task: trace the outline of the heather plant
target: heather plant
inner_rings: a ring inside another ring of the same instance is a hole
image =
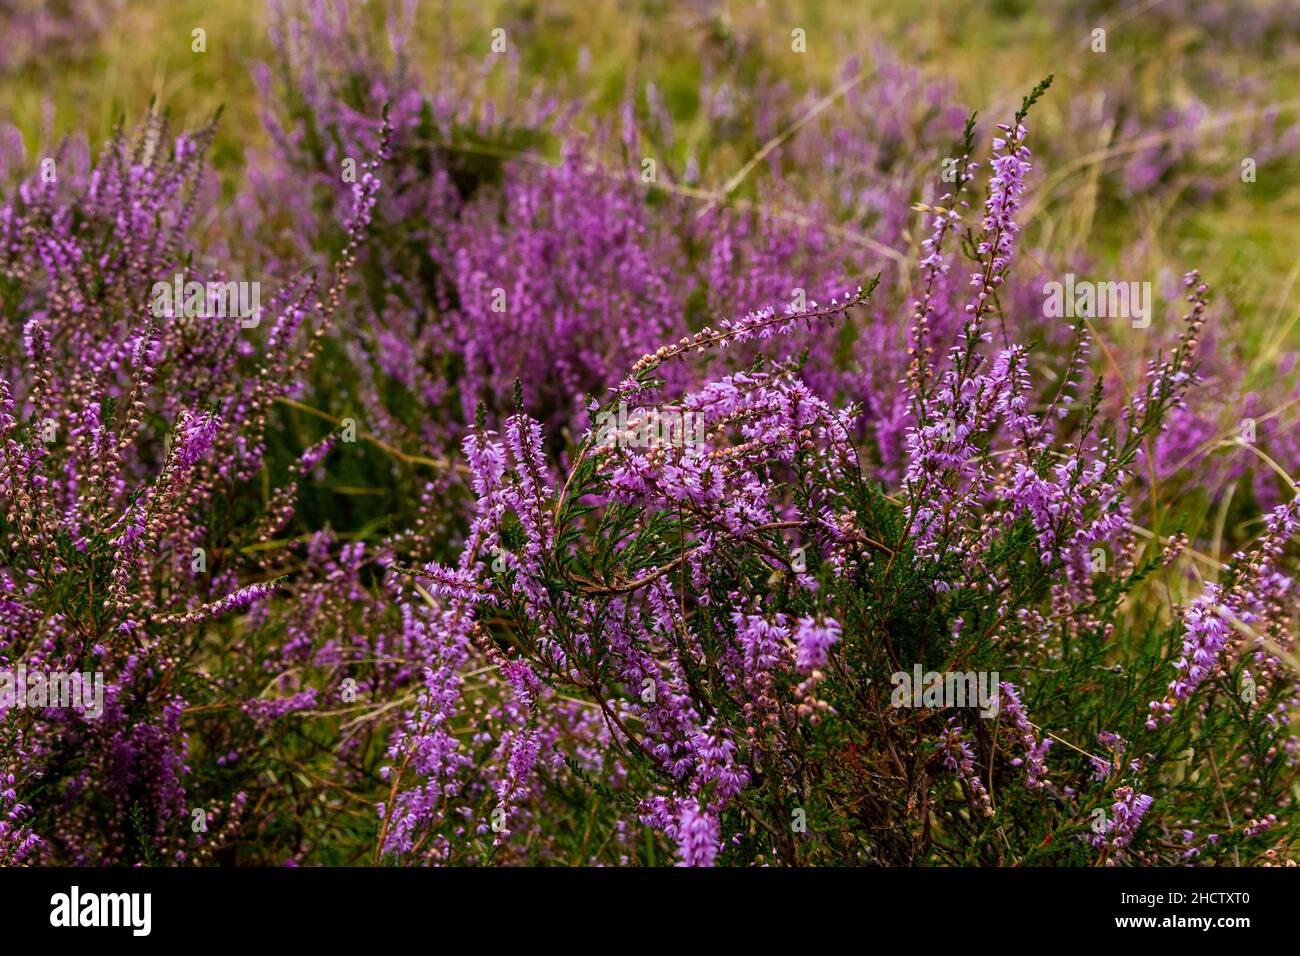
[[[103,712],[61,709],[36,690],[5,702],[6,852],[50,862],[125,864],[148,858],[170,863],[209,858],[235,825],[246,797],[235,788],[217,790],[206,774],[213,738],[195,739],[185,717],[243,692],[252,720],[293,703],[260,699],[267,677],[229,615],[261,605],[277,587],[245,549],[284,521],[293,489],[271,497],[266,513],[251,501],[246,488],[262,470],[269,411],[307,365],[340,295],[338,286],[322,296],[307,276],[288,283],[252,314],[231,316],[206,293],[231,278],[218,268],[203,269],[186,237],[196,214],[212,197],[203,164],[216,124],[172,139],[166,119],[153,115],[133,135],[117,134],[90,170],[68,164],[58,177],[34,174],[10,193],[0,211],[0,307],[15,334],[0,363],[0,532],[6,561],[0,572],[0,661],[8,674],[17,669],[98,673],[106,686]],[[356,210],[342,258],[345,267],[354,253],[378,184],[368,160],[356,190]],[[164,306],[154,287],[170,285],[181,274],[198,297]]]
[[[1194,386],[1209,289],[1188,272],[1182,336],[1167,355],[1150,360],[1145,383],[1114,419],[1101,416],[1101,389],[1078,393],[1090,337],[1080,324],[1072,362],[1056,389],[1036,395],[1025,346],[995,347],[1001,288],[1015,261],[1030,157],[1025,119],[1043,84],[995,137],[986,197],[977,216],[969,211],[972,129],[968,126],[959,182],[933,214],[913,315],[906,467],[899,487],[884,487],[861,462],[845,410],[835,410],[799,379],[797,362],[767,361],[674,395],[665,369],[704,352],[828,322],[862,307],[875,284],[818,309],[760,312],[647,353],[612,393],[614,404],[660,401],[704,417],[707,449],[597,442],[589,429],[564,469],[550,464],[541,425],[517,410],[500,436],[481,425],[463,441],[478,505],[459,561],[411,570],[440,636],[439,662],[475,650],[499,669],[522,708],[497,811],[509,821],[512,795],[546,756],[534,729],[549,693],[595,704],[606,726],[612,783],[556,753],[601,798],[608,836],[622,834],[626,815],[658,832],[682,864],[785,863],[947,864],[1257,862],[1286,859],[1296,832],[1287,820],[1295,777],[1294,593],[1281,561],[1298,519],[1295,500],[1272,511],[1261,537],[1167,620],[1141,607],[1141,583],[1177,565],[1187,544],[1138,541],[1127,494],[1139,448]],[[454,786],[457,746],[443,728],[458,712],[443,671],[429,673],[427,694],[393,744],[393,802],[384,806],[383,852],[414,860],[448,835],[443,793]],[[892,674],[980,670],[1002,676],[995,718],[970,707],[908,706],[889,692]],[[934,289],[966,255],[966,302],[942,335]],[[971,227],[964,252],[952,246]]]
[[[750,129],[723,81],[708,79],[700,96],[715,132],[711,142],[687,143],[653,84],[624,98],[620,130],[581,118],[539,90],[524,96],[513,79],[495,96],[488,81],[512,64],[488,65],[471,83],[441,77],[430,91],[404,52],[410,12],[387,7],[386,45],[355,23],[356,10],[318,4],[276,19],[277,62],[259,68],[259,84],[280,107],[266,117],[276,150],[259,169],[243,208],[269,246],[293,259],[316,257],[334,248],[349,156],[371,148],[381,104],[388,100],[394,128],[390,182],[376,212],[386,241],[372,246],[360,264],[363,272],[337,375],[363,405],[370,430],[399,447],[454,453],[480,402],[494,415],[508,413],[512,381],[522,379],[528,410],[553,432],[578,429],[585,395],[599,392],[638,356],[719,316],[816,300],[841,287],[884,251],[890,254],[886,285],[906,282],[906,208],[941,166],[941,151],[960,130],[942,85],[927,83],[880,48],[872,69],[852,60],[843,69],[843,100],[833,113],[771,81],[757,85]],[[860,403],[865,413],[854,429],[876,431],[881,464],[897,470],[901,435],[897,325],[881,314],[830,337],[815,334],[795,344],[810,349],[805,374],[818,389]],[[713,194],[696,187],[725,131],[729,142],[756,138],[766,175],[740,176]],[[798,122],[802,135],[785,147],[786,129]],[[821,120],[804,128],[799,117],[810,112]]]
[[[228,277],[199,271],[186,233],[213,192],[202,165],[214,127],[171,141],[165,119],[151,117],[134,136],[116,136],[90,170],[74,164],[52,181],[35,174],[14,188],[3,209],[4,312],[22,331],[23,353],[4,358],[3,407],[3,664],[5,672],[46,668],[103,674],[107,703],[101,715],[51,708],[41,695],[4,701],[4,860],[10,862],[161,865],[223,861],[359,860],[377,824],[365,793],[378,794],[384,740],[430,656],[426,624],[394,607],[393,553],[430,556],[415,534],[437,534],[445,478],[424,487],[412,528],[337,532],[319,525],[322,492],[313,487],[327,467],[340,476],[376,470],[358,459],[355,421],[322,426],[304,443],[296,395],[338,308],[380,185],[371,161],[363,161],[333,285],[322,295],[311,276],[292,276],[252,316],[228,315],[155,294],[158,284]],[[487,691],[474,732],[479,772],[465,786],[465,802],[480,803],[507,773],[497,751],[510,746],[514,704],[489,701]],[[594,754],[601,729],[581,707],[564,714],[562,702],[541,738]],[[512,794],[516,813],[556,819],[555,794],[530,783]],[[362,430],[362,445],[387,448]]]

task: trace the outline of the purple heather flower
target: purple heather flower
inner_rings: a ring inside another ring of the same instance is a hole
[[[698,803],[689,800],[684,802],[676,824],[677,841],[680,866],[713,866],[719,847],[719,829],[717,819],[711,814],[701,809]]]
[[[810,617],[805,617],[799,621],[794,637],[797,646],[796,657],[796,668],[803,673],[809,673],[826,665],[830,647],[838,641],[840,634],[840,625],[831,618],[820,622]]]

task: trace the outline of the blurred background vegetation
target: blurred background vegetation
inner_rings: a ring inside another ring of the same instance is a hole
[[[1300,122],[1300,20],[1293,0],[1083,2],[1003,0],[934,4],[892,0],[841,2],[667,2],[663,0],[556,0],[533,2],[422,0],[416,6],[414,35],[405,39],[412,66],[430,78],[485,72],[493,28],[504,28],[517,54],[511,65],[522,91],[539,86],[582,109],[578,121],[616,120],[621,103],[653,84],[674,119],[675,139],[667,165],[677,169],[691,155],[703,170],[701,186],[716,189],[764,145],[748,135],[711,127],[699,104],[705,65],[723,63],[737,94],[778,77],[796,97],[831,93],[852,56],[871,70],[874,52],[882,43],[898,59],[952,85],[956,106],[979,110],[987,125],[1009,116],[1021,96],[1048,72],[1057,76],[1051,93],[1036,109],[1031,141],[1039,171],[1026,231],[1030,242],[1053,253],[1087,249],[1088,263],[1099,268],[1130,260],[1138,245],[1148,274],[1199,267],[1229,306],[1228,336],[1247,368],[1246,381],[1269,374],[1278,349],[1300,342],[1300,160],[1294,143],[1260,170],[1256,183],[1241,182],[1241,161],[1250,155],[1246,133],[1264,118],[1282,128]],[[267,143],[252,69],[276,57],[267,28],[278,6],[251,0],[80,3],[7,0],[1,8],[8,50],[0,56],[0,120],[18,129],[31,162],[66,135],[82,130],[96,147],[122,118],[133,124],[153,101],[183,128],[193,128],[224,108],[213,157],[227,203],[240,185],[245,155]],[[1203,108],[1212,117],[1190,160],[1191,174],[1149,198],[1140,194],[1115,201],[1098,180],[1163,134],[1159,126],[1133,133],[1111,119],[1090,125],[1076,115],[1090,101],[1120,100],[1130,115],[1178,117]],[[385,6],[366,2],[350,4],[358,30],[383,34]],[[237,244],[241,224],[218,214],[206,226]],[[807,54],[792,51],[791,31],[806,31]],[[1090,49],[1096,28],[1106,29],[1106,53]],[[204,30],[206,52],[192,51],[195,29]],[[1215,186],[1207,199],[1194,196],[1208,182]]]
[[[1094,255],[1117,250],[1132,236],[1133,211],[1094,208],[1095,178],[1106,163],[1127,155],[1117,130],[1098,128],[1091,140],[1070,129],[1064,110],[1072,98],[1121,89],[1149,112],[1201,103],[1214,110],[1242,110],[1241,123],[1227,123],[1204,167],[1239,182],[1238,127],[1269,106],[1294,121],[1300,106],[1300,60],[1296,35],[1227,36],[1210,24],[1183,21],[1179,0],[1102,3],[1031,2],[1019,0],[934,4],[880,0],[829,2],[673,3],[656,0],[553,0],[534,2],[420,0],[409,48],[418,68],[433,76],[444,70],[479,71],[487,56],[492,29],[502,27],[518,49],[522,89],[538,82],[592,114],[614,114],[629,90],[655,84],[678,124],[679,151],[709,152],[709,169],[739,168],[757,144],[713,136],[698,108],[703,54],[726,57],[740,92],[760,74],[784,77],[794,91],[829,92],[849,56],[870,58],[873,45],[882,41],[901,59],[953,84],[958,101],[992,119],[1006,116],[1031,86],[1050,71],[1058,80],[1035,116],[1035,150],[1051,143],[1053,188],[1034,208],[1060,244],[1086,242]],[[245,151],[266,141],[251,67],[274,58],[267,28],[274,6],[253,0],[143,2],[126,0],[75,5],[98,12],[51,37],[25,24],[59,9],[60,2],[11,1],[4,4],[9,51],[0,62],[0,117],[18,128],[29,150],[78,130],[101,143],[119,118],[138,119],[152,99],[183,127],[195,126],[225,107],[214,160],[227,192],[237,188]],[[1294,279],[1300,234],[1300,162],[1294,157],[1255,182],[1220,191],[1216,202],[1174,222],[1149,238],[1168,257],[1208,264],[1242,284],[1246,304],[1270,303],[1285,314],[1263,311],[1269,327],[1295,314]],[[1224,4],[1224,22],[1265,17],[1277,2]],[[359,29],[383,29],[380,4],[354,4]],[[1107,29],[1107,52],[1091,52],[1091,30]],[[791,51],[793,28],[806,30],[808,54]],[[192,52],[192,30],[206,32],[206,53]],[[1255,91],[1247,101],[1239,92],[1245,83]]]

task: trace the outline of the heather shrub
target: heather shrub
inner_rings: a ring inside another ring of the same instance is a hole
[[[1114,419],[1101,416],[1101,388],[1078,392],[1089,336],[1077,327],[1073,362],[1054,390],[1035,389],[1026,347],[996,348],[992,330],[1002,317],[997,292],[1014,264],[1029,157],[1024,117],[1040,88],[995,139],[987,192],[967,254],[967,301],[947,338],[933,333],[945,303],[925,293],[913,306],[914,359],[908,373],[907,466],[899,488],[884,488],[860,462],[847,413],[825,403],[799,379],[797,363],[765,361],[681,394],[667,390],[665,369],[707,351],[831,321],[863,306],[863,290],[821,309],[755,314],[647,354],[613,392],[610,406],[592,402],[593,423],[565,468],[551,465],[541,425],[518,410],[499,435],[481,427],[463,443],[478,504],[459,561],[416,569],[411,611],[441,625],[444,661],[475,649],[499,670],[520,708],[495,843],[515,841],[510,798],[548,754],[535,728],[555,695],[595,706],[610,736],[601,776],[560,748],[553,756],[605,800],[592,810],[611,837],[625,832],[627,814],[671,840],[681,863],[811,863],[944,864],[1258,862],[1285,856],[1295,831],[1276,814],[1291,803],[1295,774],[1295,674],[1287,672],[1295,597],[1279,563],[1298,522],[1295,500],[1274,510],[1254,547],[1234,556],[1216,581],[1164,619],[1143,605],[1145,583],[1175,565],[1187,544],[1138,541],[1126,490],[1139,449],[1194,385],[1209,290],[1188,273],[1182,336],[1168,355],[1151,360],[1143,387]],[[456,791],[456,746],[442,728],[459,713],[444,672],[426,675],[427,691],[393,749],[396,804],[385,807],[385,849],[398,858],[427,859],[456,821],[440,795]],[[963,262],[957,250],[972,174],[969,127],[961,182],[933,217],[919,287],[930,290]],[[992,715],[977,705],[937,707],[896,689],[916,673],[978,672],[992,677],[1001,695]],[[702,419],[703,443],[664,440],[647,411],[610,429],[618,402]]]
[[[555,433],[578,429],[586,394],[598,394],[641,355],[723,316],[824,298],[889,253],[883,282],[906,288],[908,202],[922,197],[962,121],[942,85],[927,82],[880,48],[870,69],[854,59],[843,66],[845,96],[832,112],[770,78],[756,82],[753,109],[741,110],[725,80],[709,75],[699,95],[715,135],[688,150],[654,84],[624,96],[620,129],[588,117],[539,90],[520,90],[510,57],[468,80],[439,75],[430,89],[405,54],[406,14],[386,6],[386,43],[356,24],[356,10],[320,5],[276,20],[277,61],[259,68],[259,84],[278,107],[266,115],[275,153],[260,165],[243,208],[268,247],[294,261],[332,254],[347,193],[345,171],[349,157],[371,149],[383,103],[393,126],[389,183],[376,208],[377,228],[386,238],[363,253],[352,321],[336,343],[343,356],[331,375],[363,406],[370,429],[394,445],[454,453],[480,402],[494,415],[508,414],[513,380],[522,379],[527,410]],[[804,374],[821,391],[861,405],[858,433],[877,432],[877,459],[898,471],[902,412],[895,385],[903,370],[898,325],[881,312],[828,336],[809,335],[793,345],[810,350]],[[767,149],[762,169],[719,196],[692,190],[723,143],[771,140],[810,109],[818,117],[789,148]]]
[[[21,797],[9,788],[5,856],[83,864],[203,860],[233,831],[246,797],[219,768],[256,738],[231,723],[196,740],[185,717],[211,708],[242,707],[254,725],[294,702],[262,699],[268,676],[257,641],[230,614],[268,600],[276,585],[259,567],[256,549],[292,514],[292,485],[258,500],[249,490],[263,470],[268,413],[308,363],[340,292],[337,287],[318,301],[316,285],[302,277],[237,315],[216,304],[231,276],[218,267],[202,268],[187,235],[196,213],[212,200],[203,165],[215,126],[171,139],[167,121],[152,115],[133,135],[118,134],[90,170],[69,166],[54,180],[36,174],[12,190],[0,211],[0,306],[14,333],[0,363],[0,531],[6,563],[0,573],[0,659],[7,671],[83,674],[96,691],[71,707],[50,690],[5,688],[5,765],[27,782]],[[365,168],[356,194],[357,210],[344,262],[352,255],[378,180]],[[184,279],[183,299],[158,294]],[[299,464],[305,467],[329,449],[316,445]],[[212,752],[233,731],[240,745]]]

